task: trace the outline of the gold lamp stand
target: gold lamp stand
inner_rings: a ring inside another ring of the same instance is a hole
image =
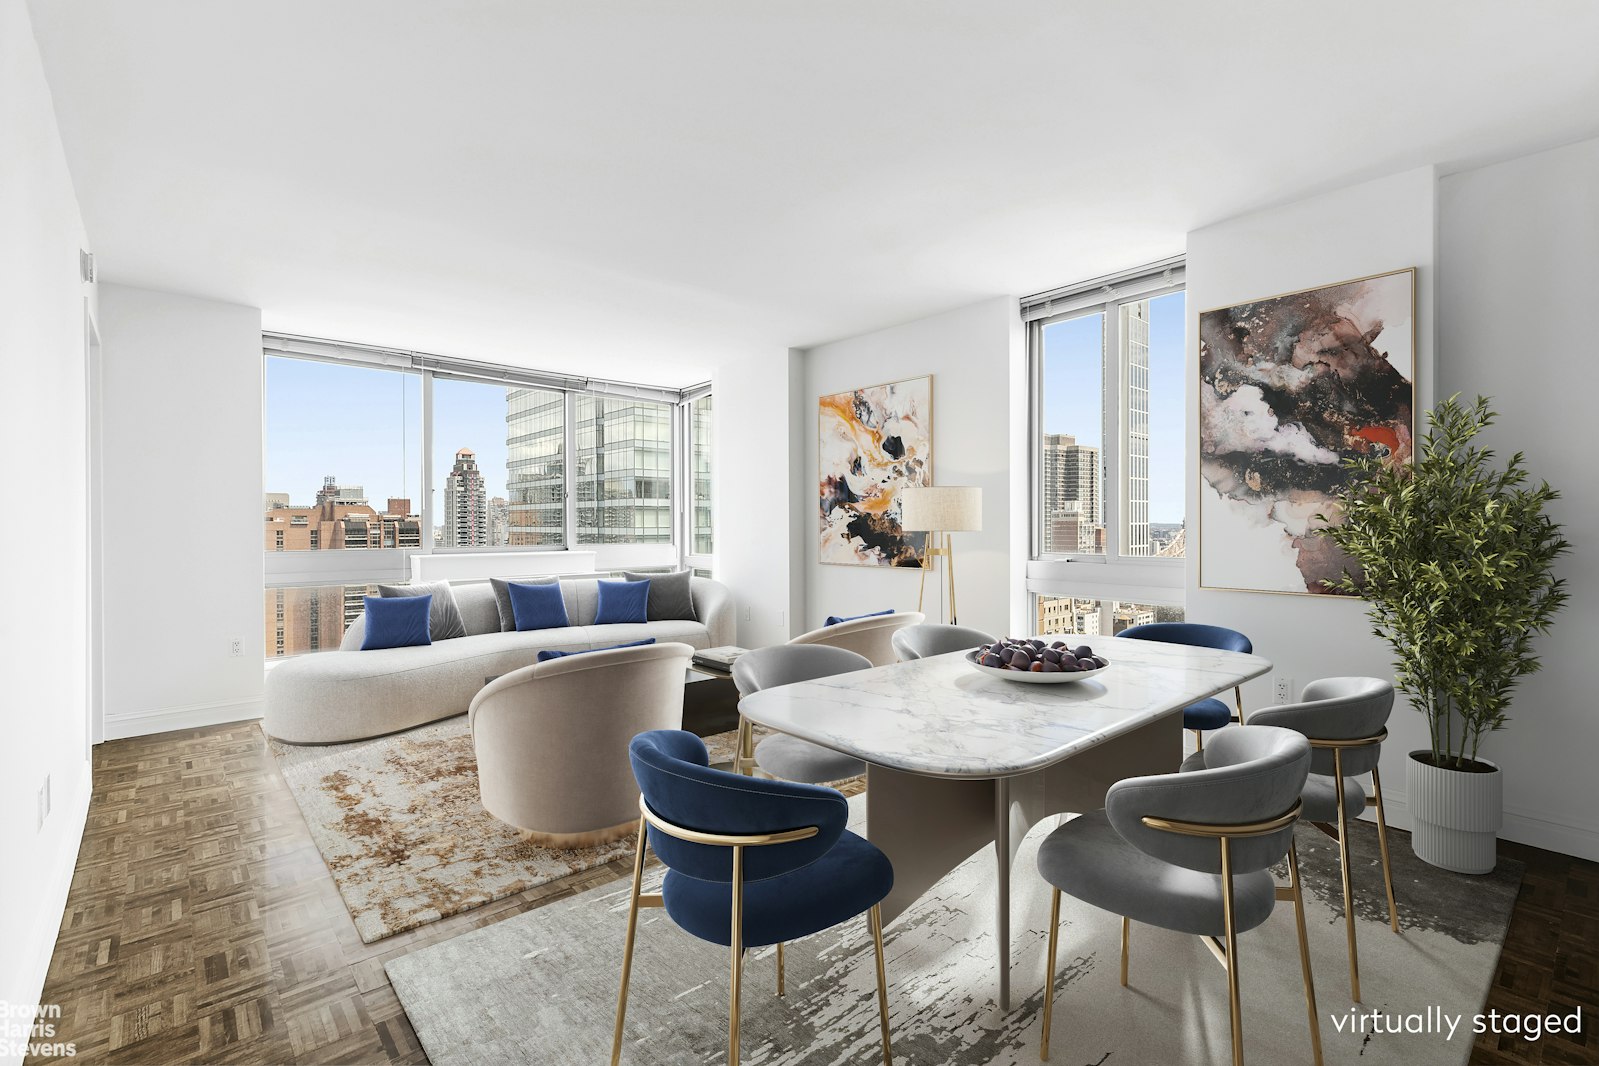
[[[902,493],[901,527],[908,532],[925,532],[927,536],[918,600],[918,612],[922,609],[925,596],[926,574],[936,556],[946,559],[950,622],[954,624],[957,620],[953,562],[950,533],[963,531],[980,532],[982,528],[982,491],[980,487],[958,486],[906,486]]]
[[[933,562],[936,557],[943,557],[946,561],[946,567],[951,624],[957,623],[957,617],[953,564],[953,556],[949,533],[940,534],[928,533],[929,546],[924,549],[924,559],[918,597],[917,611],[922,612],[925,593],[926,574],[933,566]],[[932,546],[933,539],[942,536],[942,546]]]

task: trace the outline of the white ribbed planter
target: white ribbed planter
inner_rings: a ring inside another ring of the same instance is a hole
[[[1484,874],[1495,869],[1497,834],[1502,825],[1502,774],[1496,764],[1482,758],[1476,761],[1495,767],[1491,774],[1438,768],[1421,759],[1432,753],[1425,749],[1411,752],[1407,764],[1407,789],[1412,821],[1411,841],[1414,854],[1430,864],[1459,873]]]

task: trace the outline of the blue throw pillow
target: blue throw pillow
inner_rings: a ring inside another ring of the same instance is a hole
[[[517,631],[528,631],[568,627],[569,623],[560,586],[558,582],[538,583],[511,582],[508,587]]]
[[[646,622],[650,581],[610,581],[600,580],[598,584],[598,603],[594,625],[600,625]]]
[[[654,637],[605,647],[573,651],[542,650],[537,653],[536,661],[540,663],[560,658],[593,652],[649,645],[653,645],[656,641]]]
[[[361,651],[427,645],[431,644],[429,619],[432,601],[431,594],[401,598],[364,597],[365,611],[365,628]]]
[[[895,614],[895,609],[887,609],[881,611],[864,613],[860,615],[840,617],[841,616],[829,616],[824,623],[824,626],[831,626],[845,622],[864,618]]]

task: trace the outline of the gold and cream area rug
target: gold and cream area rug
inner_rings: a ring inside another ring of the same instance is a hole
[[[1302,825],[1297,832],[1323,1044],[1327,1066],[1456,1066],[1467,1061],[1520,882],[1522,865],[1507,861],[1487,877],[1465,877],[1426,866],[1411,854],[1406,834],[1394,832],[1395,877],[1404,934],[1388,930],[1373,828],[1363,823],[1353,833],[1363,1004],[1350,1002],[1336,848],[1315,829]],[[628,904],[627,884],[605,885],[391,960],[385,971],[433,1064],[608,1062]],[[1015,865],[1012,932],[1013,1010],[996,1007],[992,849],[985,849],[949,874],[884,930],[895,1063],[919,1066],[1024,1066],[1038,1063],[1049,893],[1034,864],[1047,823],[1027,836]],[[1065,1064],[1215,1064],[1231,1062],[1225,973],[1196,937],[1134,925],[1129,987],[1119,985],[1119,921],[1115,916],[1066,898],[1050,1062]],[[880,1062],[873,954],[863,919],[786,946],[787,996],[777,999],[772,948],[750,952],[742,997],[742,1061],[749,1066],[836,1066]],[[675,927],[662,909],[641,911],[622,1058],[626,1066],[725,1063],[729,981],[727,949],[697,940]],[[1255,1064],[1311,1063],[1292,907],[1281,903],[1266,924],[1239,937],[1246,1060]],[[857,828],[869,795],[850,800]]]
[[[543,848],[523,841],[516,829],[486,813],[479,800],[476,759],[467,719],[464,715],[384,738],[315,748],[267,741],[364,942],[369,943],[633,854],[632,839],[592,848],[565,850]],[[730,732],[706,739],[714,762],[730,762],[736,737]]]

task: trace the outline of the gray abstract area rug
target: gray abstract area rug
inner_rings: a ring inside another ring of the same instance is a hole
[[[319,747],[289,745],[268,739],[268,745],[364,942],[369,943],[633,854],[631,838],[600,847],[567,850],[540,847],[522,840],[517,830],[486,813],[479,800],[476,759],[467,718],[463,715],[379,739]],[[730,759],[737,738],[730,732],[707,741]]]
[[[1326,1063],[1362,1064],[1463,1063],[1471,1050],[1470,1018],[1480,1010],[1497,961],[1522,870],[1507,862],[1488,878],[1465,878],[1428,867],[1412,857],[1404,833],[1393,834],[1404,935],[1387,927],[1372,827],[1361,825],[1354,854],[1365,1013],[1423,1015],[1429,1007],[1467,1018],[1457,1033],[1373,1034],[1352,1029],[1336,853],[1311,826],[1299,829],[1311,946]],[[492,1063],[608,1062],[628,900],[625,886],[604,886],[388,962],[388,976],[434,1066]],[[1013,1011],[1001,1012],[994,1003],[993,859],[987,850],[966,861],[885,930],[895,1062],[921,1064],[1037,1064],[1049,895],[1035,871],[1036,848],[1054,819],[1030,833],[1018,856],[1013,896]],[[1134,925],[1129,988],[1119,986],[1119,918],[1065,898],[1050,1061],[1067,1065],[1231,1062],[1225,973],[1197,938]],[[742,1014],[742,1061],[751,1065],[828,1066],[879,1061],[873,954],[864,918],[787,946],[787,997],[776,998],[773,949],[752,950],[746,964]],[[641,911],[622,1062],[633,1065],[725,1062],[729,978],[727,951],[681,933],[660,910]],[[1246,1058],[1256,1065],[1311,1062],[1292,907],[1280,905],[1267,924],[1239,938]],[[866,797],[850,801],[859,817]]]

